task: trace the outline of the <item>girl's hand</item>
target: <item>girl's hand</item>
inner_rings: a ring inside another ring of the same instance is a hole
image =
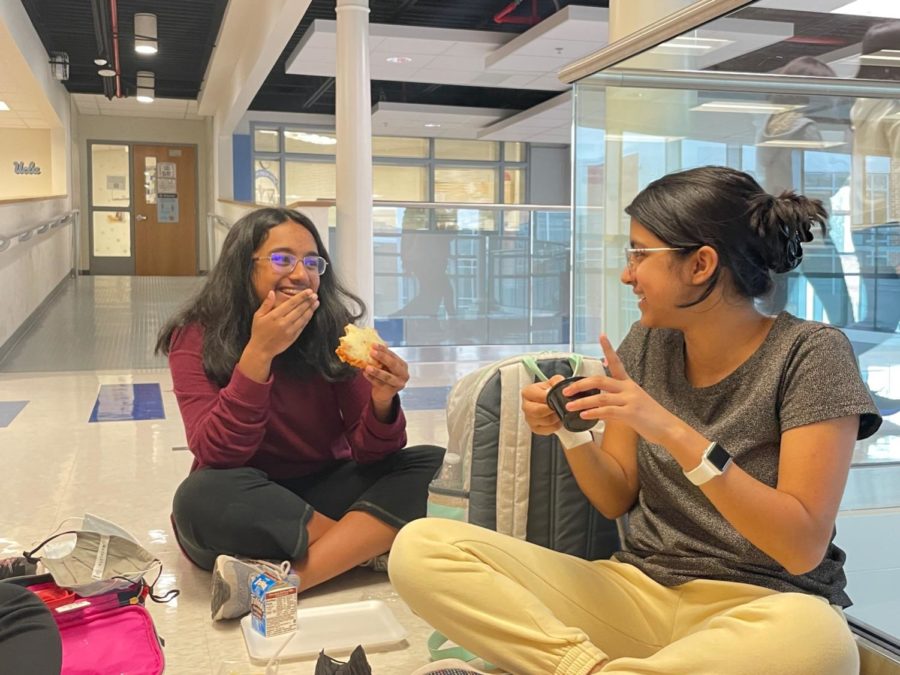
[[[522,409],[526,422],[534,433],[540,435],[551,435],[562,426],[560,418],[548,405],[546,401],[549,389],[564,378],[560,375],[555,375],[547,381],[536,382],[522,389]]]
[[[249,344],[260,354],[270,359],[282,353],[295,342],[303,330],[307,326],[319,304],[317,296],[311,289],[307,289],[275,306],[275,291],[270,291],[254,314],[252,324]]]
[[[605,334],[600,335],[600,344],[604,353],[610,376],[596,376],[586,377],[567,387],[563,392],[567,396],[592,389],[601,389],[601,394],[586,397],[569,402],[565,407],[571,411],[581,411],[580,416],[584,419],[612,420],[626,424],[647,441],[656,444],[665,445],[670,431],[681,421],[662,406],[628,376],[622,363]]]
[[[380,364],[381,368],[367,366],[362,372],[372,386],[372,391],[371,395],[373,403],[377,406],[389,406],[393,400],[394,396],[404,389],[409,379],[408,364],[384,345],[377,344],[372,347],[371,358]]]

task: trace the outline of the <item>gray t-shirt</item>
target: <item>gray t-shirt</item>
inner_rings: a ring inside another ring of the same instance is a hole
[[[783,311],[756,352],[725,379],[709,387],[693,387],[685,377],[683,333],[668,329],[646,329],[635,323],[618,350],[628,374],[664,407],[708,438],[720,442],[732,455],[737,466],[772,488],[777,483],[781,433],[791,428],[848,415],[860,415],[859,439],[866,438],[876,432],[882,420],[862,379],[848,338],[837,329],[820,323],[801,320]],[[681,467],[664,447],[638,439],[639,495],[630,512],[625,550],[614,555],[615,559],[632,564],[663,585],[673,586],[700,578],[748,583],[780,591],[808,593],[823,596],[831,603],[846,607],[852,603],[844,591],[846,580],[842,566],[847,555],[831,541],[821,565],[805,575],[793,575],[736,531],[701,492],[684,477]]]

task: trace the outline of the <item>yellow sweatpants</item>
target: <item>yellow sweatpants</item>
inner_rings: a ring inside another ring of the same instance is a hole
[[[585,675],[602,663],[601,673],[621,675],[858,675],[858,651],[842,612],[820,597],[799,593],[778,592],[748,584],[698,579],[676,587],[662,586],[631,565],[605,560],[591,562],[536,546],[486,529],[451,520],[428,518],[411,522],[401,530],[392,547],[388,568],[393,585],[412,610],[456,643],[516,675]]]

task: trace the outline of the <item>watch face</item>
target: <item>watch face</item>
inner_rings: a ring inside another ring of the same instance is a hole
[[[707,458],[715,467],[721,471],[732,458],[730,454],[721,446],[717,442],[707,456]]]

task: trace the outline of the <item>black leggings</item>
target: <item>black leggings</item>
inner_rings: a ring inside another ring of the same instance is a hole
[[[427,487],[441,466],[444,448],[425,445],[407,448],[371,465],[344,460],[313,475],[290,479],[270,479],[266,473],[256,468],[215,469],[205,468],[192,472],[177,489],[173,501],[173,522],[179,543],[187,556],[201,568],[212,569],[217,555],[224,554],[279,561],[299,559],[305,555],[308,543],[307,524],[315,510],[336,521],[349,511],[363,511],[398,529],[412,520],[426,516]]]
[[[23,587],[10,583],[0,583],[0,670],[4,673],[27,673],[37,675],[59,675],[62,664],[62,646],[59,631],[49,609],[35,594]]]

